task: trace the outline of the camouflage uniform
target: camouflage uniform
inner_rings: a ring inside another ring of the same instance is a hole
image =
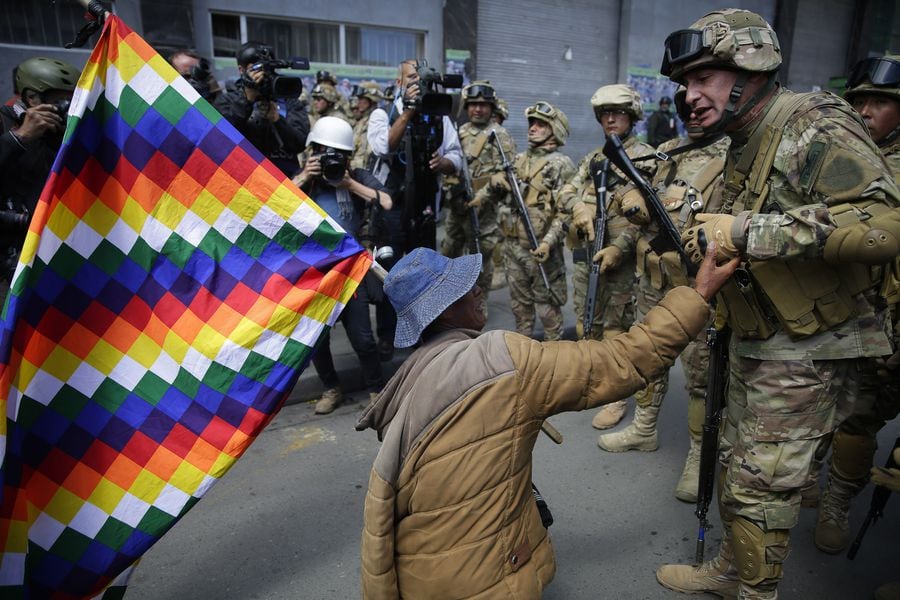
[[[881,360],[873,360],[865,368],[862,383],[865,389],[854,404],[852,415],[839,426],[833,437],[831,461],[824,495],[820,503],[815,538],[816,547],[826,552],[835,553],[843,551],[849,543],[849,513],[851,500],[862,491],[868,481],[876,449],[876,434],[900,412],[900,365],[886,364]],[[887,97],[900,104],[900,82],[876,87],[867,77],[846,91],[845,98],[852,102],[860,96]],[[900,143],[897,139],[900,126],[876,141],[896,181],[900,185]],[[892,302],[895,352],[899,341],[897,315],[897,298]],[[872,61],[877,63],[887,58],[899,66],[894,56],[882,59],[867,59],[858,64],[857,69]],[[893,262],[895,277],[900,277],[900,257]]]
[[[693,225],[693,215],[700,212],[717,212],[721,207],[723,184],[721,175],[730,141],[724,136],[712,144],[681,153],[659,163],[652,183],[678,230],[683,231]],[[674,251],[659,255],[651,250],[650,241],[659,234],[659,226],[633,215],[630,219],[642,227],[636,243],[636,271],[639,278],[636,297],[636,317],[641,320],[673,286],[693,284],[685,272],[679,255]],[[676,498],[691,502],[696,501],[699,453],[704,418],[709,352],[704,336],[689,344],[680,357],[685,376],[688,395],[688,426],[691,443],[684,470],[676,488]],[[668,389],[668,371],[663,376],[649,384],[646,389],[636,395],[637,405],[633,423],[621,431],[601,436],[600,448],[612,451],[643,449],[658,446],[656,428],[658,413]],[[671,140],[662,144],[658,150],[666,154],[693,141],[688,138]],[[628,186],[627,194],[640,194],[632,186]],[[628,201],[626,197],[623,202],[627,213]]]
[[[353,128],[354,136],[354,149],[351,161],[351,168],[358,168],[367,169],[372,152],[369,146],[367,133],[369,120],[372,113],[378,106],[383,97],[381,90],[377,83],[373,81],[360,83],[355,99],[364,98],[371,103],[369,107],[356,121]]]
[[[717,240],[721,255],[741,254],[744,264],[716,297],[732,331],[727,409],[719,451],[725,473],[719,512],[725,525],[718,557],[700,566],[666,565],[657,570],[657,579],[665,586],[687,592],[710,590],[743,598],[776,598],[793,526],[798,522],[801,488],[809,481],[811,460],[856,399],[867,358],[890,354],[889,320],[881,299],[883,261],[847,236],[884,222],[889,229],[900,217],[900,193],[860,120],[841,99],[827,93],[794,94],[776,87],[774,73],[782,61],[775,33],[761,17],[747,11],[728,9],[708,14],[692,26],[669,37],[661,71],[676,80],[696,67],[738,69],[734,88],[744,85],[753,72],[770,73],[753,99],[737,108],[731,103],[714,129],[735,123],[768,94],[767,106],[749,124],[728,133],[732,141],[727,158],[722,213],[734,218],[704,216],[704,223],[685,232],[688,250],[695,254],[700,230],[711,240]],[[692,49],[686,36],[703,37],[701,51],[678,56],[679,49]]]
[[[616,246],[624,253],[624,259],[618,267],[601,274],[593,327],[591,333],[593,339],[602,339],[605,331],[609,330],[608,336],[625,331],[634,323],[635,283],[635,268],[634,247],[639,231],[622,214],[618,192],[624,189],[629,180],[616,168],[611,166],[607,182],[607,226],[605,246]],[[590,257],[591,244],[586,237],[580,237],[574,227],[570,227],[567,241],[573,252],[573,302],[578,336],[582,338],[582,320],[590,270]],[[597,202],[590,170],[591,161],[603,161],[602,148],[597,148],[587,155],[580,161],[576,174],[564,187],[560,195],[567,213],[571,213],[574,203],[580,201],[595,212]],[[651,155],[655,149],[630,135],[622,141],[629,158]],[[635,165],[649,179],[656,170],[655,161],[647,160]]]
[[[545,341],[561,339],[563,330],[562,307],[566,301],[567,290],[562,245],[564,237],[563,219],[560,213],[560,188],[574,175],[574,167],[570,159],[555,148],[565,143],[568,133],[568,121],[563,112],[544,101],[526,109],[526,118],[542,120],[551,125],[556,144],[536,146],[530,144],[529,149],[515,157],[514,169],[537,241],[549,245],[549,255],[543,264],[550,286],[548,291],[541,276],[538,262],[533,254],[525,227],[515,207],[503,207],[498,212],[499,225],[504,234],[503,251],[510,291],[510,301],[518,332],[527,336],[532,336],[536,313],[543,325]],[[503,175],[498,174],[478,193],[496,201],[500,198],[507,197],[511,190]]]

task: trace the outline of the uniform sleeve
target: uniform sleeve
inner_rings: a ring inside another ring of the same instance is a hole
[[[555,207],[555,213],[547,232],[541,239],[552,247],[563,243],[565,239],[565,228],[564,223],[569,220],[567,216],[560,206],[560,191],[564,184],[572,178],[575,172],[574,166],[571,160],[566,156],[562,154],[562,159],[553,162],[554,176],[552,189],[553,203]]]
[[[559,198],[559,203],[562,210],[571,215],[574,204],[582,200],[582,194],[589,178],[589,166],[592,155],[589,154],[582,159],[571,177],[565,183],[560,191]]]
[[[896,210],[900,202],[900,193],[886,164],[859,124],[842,114],[843,118],[820,118],[797,130],[786,132],[777,152],[773,174],[769,179],[770,193],[765,212],[739,215],[733,233],[746,246],[745,255],[756,259],[787,258],[816,258],[821,256],[828,238],[838,226],[833,214],[844,211],[848,205],[864,210],[872,204],[881,204]]]
[[[544,418],[561,412],[585,409],[622,399],[641,389],[671,365],[686,345],[698,336],[709,318],[709,306],[697,292],[688,287],[677,287],[669,292],[644,318],[627,332],[609,340],[600,341],[586,340],[575,342],[539,342],[512,334],[507,335],[507,342],[519,379],[519,392],[539,417]]]

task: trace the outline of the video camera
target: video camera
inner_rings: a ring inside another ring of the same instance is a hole
[[[303,87],[300,77],[281,75],[275,69],[309,70],[309,61],[305,58],[294,57],[289,60],[281,60],[275,59],[272,47],[265,45],[249,46],[242,51],[237,56],[239,65],[246,65],[244,74],[242,78],[245,86],[259,91],[261,98],[265,100],[295,98],[300,97]],[[264,75],[263,79],[257,84],[248,74],[259,71],[263,71]]]
[[[415,69],[419,79],[418,83],[420,90],[420,95],[410,105],[422,114],[440,116],[449,116],[452,112],[452,98],[450,94],[438,92],[438,87],[447,88],[462,88],[464,78],[460,75],[443,75],[428,65],[424,59],[416,62]]]

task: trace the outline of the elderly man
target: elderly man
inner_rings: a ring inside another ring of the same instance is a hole
[[[478,335],[485,323],[480,289],[476,285],[482,258],[474,253],[453,260],[421,247],[397,262],[384,282],[385,292],[397,311],[396,347],[410,347],[422,338],[422,346],[408,358],[360,420],[356,429],[375,428],[383,443],[372,469],[365,505],[365,526],[362,541],[362,586],[364,598],[538,597],[555,574],[555,563],[548,534],[541,521],[531,486],[532,450],[543,420],[556,413],[593,407],[631,394],[664,371],[704,326],[709,316],[708,301],[735,269],[735,260],[717,268],[712,243],[693,287],[674,288],[644,320],[616,338],[604,341],[538,342],[517,333],[497,330]]]

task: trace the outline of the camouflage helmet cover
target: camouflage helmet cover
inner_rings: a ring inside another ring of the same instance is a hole
[[[508,119],[509,115],[509,110],[507,101],[497,97],[497,102],[494,109],[495,114],[499,115],[504,120]]]
[[[313,88],[311,92],[311,97],[315,99],[321,98],[332,104],[336,104],[339,102],[340,98],[339,94],[333,85],[323,82],[321,83],[317,83]]]
[[[624,110],[631,116],[634,121],[640,121],[643,117],[643,112],[641,99],[639,94],[635,89],[628,85],[624,84],[613,84],[600,87],[595,92],[591,98],[591,104],[594,110],[596,116],[599,122],[599,113],[604,110],[613,110],[617,109]]]
[[[539,101],[525,109],[526,119],[536,119],[550,125],[554,137],[559,147],[564,145],[570,132],[568,118],[562,110],[545,101]]]
[[[751,11],[736,9],[725,9],[709,13],[694,23],[689,29],[676,31],[668,36],[662,66],[660,72],[680,83],[685,73],[706,66],[756,72],[772,72],[778,69],[782,61],[780,46],[774,30],[761,16]]]
[[[860,61],[853,68],[847,82],[848,87],[844,94],[845,99],[852,103],[855,97],[861,95],[872,94],[891,97],[900,102],[900,55],[886,55],[878,58],[867,58]]]
[[[45,57],[34,57],[19,64],[16,70],[15,83],[16,92],[20,94],[26,89],[30,89],[40,93],[50,90],[56,90],[73,91],[81,72],[71,65],[62,61]]]
[[[365,98],[371,101],[372,103],[377,104],[384,98],[380,85],[375,81],[362,81],[358,86],[355,97],[360,98]]]
[[[489,80],[477,80],[462,88],[463,108],[471,102],[486,102],[496,106],[497,97],[494,88]]]

